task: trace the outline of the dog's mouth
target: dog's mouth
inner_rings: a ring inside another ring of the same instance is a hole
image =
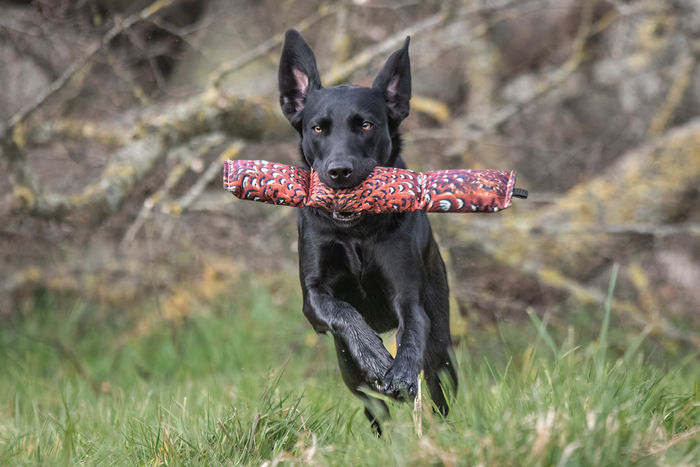
[[[349,224],[354,222],[360,219],[363,213],[359,212],[332,212],[331,215],[333,220],[340,223],[345,224]]]

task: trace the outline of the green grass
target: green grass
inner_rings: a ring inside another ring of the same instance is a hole
[[[248,282],[219,305],[203,306],[184,320],[159,319],[158,306],[126,312],[77,303],[67,307],[47,297],[0,329],[0,465],[71,464],[104,465],[251,465],[284,463],[334,465],[580,465],[700,465],[700,372],[697,353],[669,359],[643,335],[627,336],[615,330],[614,309],[601,310],[599,339],[579,343],[572,327],[562,336],[549,330],[546,321],[531,313],[531,321],[499,327],[497,343],[456,348],[461,384],[453,410],[447,420],[438,419],[424,402],[422,438],[416,434],[410,405],[395,405],[383,439],[372,436],[358,402],[345,389],[338,374],[330,339],[315,336],[301,314],[298,296],[284,297]],[[616,347],[607,346],[615,335]],[[497,346],[501,352],[484,351]]]

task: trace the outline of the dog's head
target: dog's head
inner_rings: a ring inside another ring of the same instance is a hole
[[[360,86],[346,86],[322,87],[313,52],[297,31],[289,30],[286,35],[279,68],[280,101],[283,113],[300,135],[302,155],[306,164],[317,172],[322,182],[333,188],[345,188],[354,186],[363,181],[376,166],[394,166],[398,157],[400,141],[398,131],[399,123],[408,116],[411,93],[410,63],[408,54],[409,38],[407,37],[402,48],[392,54],[369,88]]]

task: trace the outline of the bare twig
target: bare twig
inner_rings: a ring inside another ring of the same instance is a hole
[[[606,295],[603,291],[578,281],[576,277],[601,268],[609,260],[597,248],[607,243],[606,250],[614,250],[625,244],[626,238],[609,238],[607,242],[602,242],[598,232],[613,234],[626,233],[662,236],[680,233],[697,235],[700,230],[697,223],[671,224],[675,211],[682,208],[683,194],[699,184],[700,172],[695,150],[700,140],[700,119],[695,119],[658,137],[653,141],[624,155],[603,174],[572,189],[546,210],[535,210],[515,218],[506,216],[493,231],[476,226],[472,223],[481,220],[462,216],[448,217],[445,225],[456,239],[480,244],[489,256],[509,268],[522,271],[547,287],[564,291],[581,303],[605,304]],[[643,327],[649,326],[672,339],[688,343],[700,349],[700,337],[673,324],[653,303],[645,307],[635,302],[617,299],[613,303],[614,308]],[[578,232],[575,242],[562,241],[560,233],[568,231]],[[655,171],[648,167],[659,167]]]
[[[47,144],[53,140],[94,140],[107,147],[117,147],[123,145],[129,136],[124,134],[124,128],[114,127],[101,123],[97,124],[91,121],[67,118],[49,120],[33,127],[27,137],[27,145],[36,145]]]
[[[400,31],[390,36],[382,42],[372,45],[356,55],[351,59],[337,66],[329,73],[324,76],[322,81],[328,85],[338,84],[348,78],[352,72],[369,64],[378,56],[386,55],[403,42],[406,36],[414,35],[427,30],[437,27],[447,19],[449,11],[449,7],[443,6],[439,12]]]
[[[71,80],[82,73],[93,57],[112,41],[116,36],[136,23],[149,18],[170,6],[178,0],[158,0],[139,12],[124,19],[117,19],[111,29],[99,40],[93,43],[83,55],[74,62],[55,80],[48,86],[38,93],[34,100],[15,113],[6,125],[0,122],[0,161],[8,166],[15,201],[19,201],[19,205],[40,216],[63,216],[68,210],[69,201],[61,196],[45,192],[40,182],[24,160],[24,143],[26,143],[26,121],[31,115],[45,104],[49,98],[65,87]]]
[[[123,201],[137,183],[150,172],[156,162],[171,149],[199,136],[220,132],[229,136],[253,139],[278,137],[290,134],[290,127],[282,117],[268,106],[233,97],[212,90],[185,101],[166,106],[161,114],[143,121],[133,130],[131,139],[112,155],[109,163],[98,180],[72,195],[61,195],[41,192],[38,185],[28,187],[23,183],[16,184],[14,196],[18,209],[34,216],[56,219],[63,219],[79,209],[87,216],[83,219],[99,220],[119,209]],[[15,164],[15,171],[21,171],[24,183],[34,180],[34,175],[26,163]]]
[[[554,269],[540,267],[533,263],[528,262],[516,264],[521,270],[537,278],[539,282],[547,286],[566,291],[582,303],[594,303],[601,306],[607,301],[607,294],[596,288],[586,286],[575,280],[564,276]],[[627,300],[616,299],[612,301],[612,308],[617,312],[621,312],[643,328],[649,327],[662,333],[673,340],[686,343],[700,349],[700,338],[692,333],[688,333],[679,329],[659,313],[654,313],[650,316],[643,316],[638,305]]]
[[[248,64],[281,44],[284,39],[284,32],[281,32],[268,39],[246,53],[232,60],[223,63],[212,73],[211,80],[212,85],[216,88],[220,87],[222,80],[231,73]],[[323,4],[311,15],[302,21],[292,27],[302,32],[321,20],[334,13],[338,10],[340,4]]]
[[[336,12],[336,25],[332,44],[333,58],[331,69],[335,68],[337,64],[345,62],[349,58],[351,50],[351,40],[348,28],[349,16],[348,7],[343,6]]]
[[[183,212],[187,211],[192,204],[201,194],[204,190],[222,171],[222,160],[236,159],[242,150],[246,145],[240,140],[235,142],[224,151],[221,156],[212,161],[202,175],[192,186],[187,193],[169,205],[168,213],[173,215],[166,224],[162,231],[162,240],[167,243],[174,229],[176,223]]]
[[[592,22],[595,6],[599,0],[586,0],[582,12],[581,24],[574,40],[572,54],[564,64],[544,77],[530,96],[522,101],[502,107],[489,123],[489,129],[493,130],[499,128],[509,120],[562,86],[577,71],[587,58],[587,43],[593,35],[598,34],[622,18],[639,13],[641,9],[626,9],[624,15],[614,10],[596,21]]]
[[[175,201],[176,206],[178,207],[177,211],[181,213],[188,209],[204,190],[208,184],[218,176],[222,170],[222,164],[223,160],[228,160],[237,158],[242,150],[245,146],[244,142],[238,140],[233,143],[223,152],[221,156],[212,161],[202,175],[182,197]]]
[[[95,42],[88,48],[86,52],[68,67],[61,75],[61,76],[38,94],[33,101],[18,111],[9,121],[9,129],[8,133],[12,133],[12,129],[24,121],[39,108],[52,96],[59,91],[77,74],[90,62],[92,58],[113,40],[116,36],[136,23],[150,18],[173,4],[179,0],[158,0],[139,12],[132,15],[124,19],[116,18],[114,24],[101,39]]]
[[[660,135],[666,129],[678,107],[683,103],[683,97],[688,89],[693,83],[693,72],[697,66],[697,58],[688,50],[686,50],[673,68],[676,70],[675,76],[673,81],[669,88],[666,98],[651,122],[649,131],[651,135],[656,136]]]
[[[151,214],[154,208],[166,201],[169,193],[182,179],[187,172],[188,168],[192,166],[195,160],[212,150],[213,147],[222,143],[225,138],[223,134],[219,133],[215,133],[204,137],[192,140],[185,148],[179,147],[174,149],[170,153],[183,153],[185,157],[169,170],[165,181],[159,189],[145,200],[136,218],[127,230],[120,244],[120,249],[124,250],[131,244],[138,233]]]
[[[595,287],[587,286],[567,276],[557,268],[541,264],[531,260],[506,254],[502,250],[501,245],[482,238],[481,244],[491,257],[505,265],[516,269],[537,279],[538,282],[548,287],[564,291],[580,303],[587,303],[602,306],[608,298],[607,294]],[[644,316],[637,304],[623,299],[613,299],[612,304],[614,311],[622,313],[643,328],[649,328],[660,332],[671,339],[693,345],[700,350],[700,338],[691,332],[684,332],[659,313],[652,312]]]
[[[152,18],[151,23],[172,35],[175,36],[193,50],[200,54],[208,60],[215,63],[215,59],[208,55],[203,49],[193,42],[187,37],[191,30],[191,28],[180,28],[165,21],[161,18]]]

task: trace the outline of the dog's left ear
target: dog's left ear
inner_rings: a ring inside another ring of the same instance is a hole
[[[390,56],[382,69],[373,82],[372,87],[379,90],[383,93],[386,103],[389,109],[389,117],[399,122],[406,118],[409,114],[410,106],[409,102],[411,97],[411,79],[410,62],[408,50],[410,39],[407,35],[403,47],[395,52]]]

